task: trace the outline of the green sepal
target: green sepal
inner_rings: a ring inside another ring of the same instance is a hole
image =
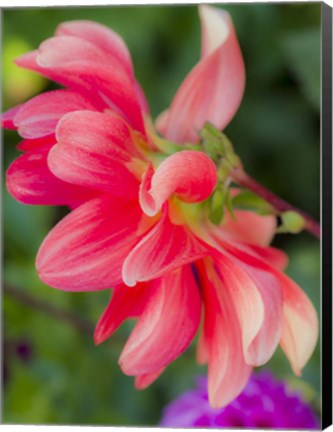
[[[213,194],[211,199],[211,203],[209,216],[209,220],[215,225],[220,225],[223,219],[224,215],[224,209],[225,195],[224,191],[220,188],[217,188]]]
[[[233,219],[235,219],[235,215],[234,215],[232,202],[231,195],[229,189],[222,186],[218,186],[211,197],[210,204],[209,218],[212,223],[216,225],[220,225],[225,215],[225,208],[227,209]]]
[[[260,214],[264,215],[275,214],[276,212],[272,206],[266,201],[262,198],[252,192],[248,190],[244,190],[238,194],[232,199],[232,203],[235,208],[254,211]]]
[[[200,133],[202,140],[202,147],[204,151],[218,166],[224,161],[224,166],[229,168],[229,170],[236,168],[241,166],[241,161],[237,154],[236,154],[230,141],[225,134],[220,131],[211,124],[207,122],[204,126]]]
[[[233,206],[232,197],[229,189],[228,191],[227,189],[226,193],[225,204],[227,209],[233,220],[236,220],[236,217],[234,213]]]

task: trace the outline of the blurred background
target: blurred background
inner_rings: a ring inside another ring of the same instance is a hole
[[[122,326],[111,339],[98,347],[94,346],[92,336],[94,327],[109,298],[109,292],[67,294],[45,286],[37,277],[34,261],[40,243],[50,229],[64,213],[64,209],[23,205],[15,201],[7,192],[3,181],[3,236],[4,240],[3,293],[3,423],[40,423],[112,425],[157,425],[164,405],[193,385],[195,376],[206,369],[195,364],[194,345],[174,362],[150,388],[141,392],[134,389],[132,378],[124,376],[116,363],[132,324]],[[280,196],[319,219],[320,201],[320,25],[321,5],[317,3],[291,4],[248,4],[218,5],[231,13],[245,60],[247,78],[245,95],[239,111],[225,131],[241,158],[247,172]],[[137,77],[146,93],[153,117],[168,106],[180,83],[197,61],[200,54],[200,24],[196,6],[112,6],[114,7],[38,8],[3,10],[3,75],[3,109],[7,109],[39,93],[57,87],[43,78],[14,66],[13,58],[35,48],[46,38],[51,37],[57,25],[63,21],[78,19],[95,20],[112,28],[124,38],[131,52]],[[279,234],[273,244],[286,251],[291,259],[287,272],[308,293],[319,314],[320,296],[320,269],[319,242],[306,233],[296,235]],[[295,378],[280,348],[266,367],[298,389],[320,411],[320,343],[300,378]],[[5,131],[3,135],[3,180],[8,166],[19,154],[15,147],[20,140],[14,131]]]

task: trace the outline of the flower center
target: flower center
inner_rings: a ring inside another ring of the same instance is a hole
[[[187,225],[193,227],[204,225],[209,221],[215,224],[221,224],[224,214],[224,206],[231,210],[231,199],[229,188],[231,181],[230,172],[235,168],[240,166],[240,161],[227,137],[210,124],[206,124],[200,133],[201,141],[197,144],[177,144],[164,139],[157,135],[150,119],[146,119],[147,139],[137,132],[133,132],[133,140],[142,158],[133,158],[127,166],[141,182],[140,186],[139,199],[142,210],[149,217],[154,217],[166,208],[172,222],[177,225]]]

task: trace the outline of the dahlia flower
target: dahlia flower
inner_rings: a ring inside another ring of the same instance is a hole
[[[67,205],[71,212],[53,228],[41,245],[36,262],[38,274],[47,285],[66,291],[92,291],[112,289],[111,299],[97,325],[94,337],[97,344],[106,340],[126,319],[136,317],[138,321],[121,354],[119,364],[124,373],[135,377],[136,388],[144,388],[154,381],[168,365],[189,346],[202,324],[198,346],[198,362],[208,364],[208,383],[210,403],[213,407],[226,405],[243,390],[254,366],[265,364],[280,343],[295,373],[299,374],[314,349],[318,331],[316,313],[305,293],[282,272],[287,262],[286,254],[269,246],[276,227],[275,215],[262,216],[252,212],[234,209],[233,217],[226,212],[220,223],[212,223],[212,208],[221,201],[221,178],[229,185],[224,165],[219,166],[210,151],[202,151],[200,133],[207,122],[222,130],[233,117],[241,101],[245,80],[243,59],[230,16],[222,10],[207,6],[199,6],[202,25],[202,52],[200,60],[181,85],[169,108],[160,115],[155,125],[160,135],[154,131],[143,91],[135,78],[128,49],[120,37],[102,25],[87,21],[74,21],[61,24],[53,37],[43,42],[38,49],[17,59],[17,64],[54,80],[66,88],[41,94],[4,114],[3,121],[5,127],[16,129],[23,139],[18,148],[24,152],[7,170],[7,188],[17,200],[27,204]],[[231,188],[229,198],[240,193],[236,188]],[[232,166],[237,157],[224,160]]]
[[[234,428],[294,429],[298,430],[303,429],[311,430],[320,428],[319,420],[311,408],[303,399],[302,395],[295,391],[291,390],[285,382],[278,380],[267,370],[257,374],[253,374],[240,395],[226,407],[219,409],[211,408],[208,401],[207,388],[207,378],[203,376],[197,377],[195,389],[188,390],[164,408],[163,417],[159,426],[183,428],[189,427]]]

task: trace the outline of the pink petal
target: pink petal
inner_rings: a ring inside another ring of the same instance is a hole
[[[216,246],[223,254],[220,258],[216,258],[222,267],[227,265],[226,270],[221,270],[222,273],[226,273],[229,266],[234,267],[233,272],[229,271],[230,276],[225,279],[225,285],[230,291],[230,296],[234,299],[238,318],[241,324],[243,339],[244,354],[246,362],[254,366],[262,365],[268,361],[276,349],[281,336],[283,303],[281,283],[275,274],[275,270],[265,263],[270,259],[274,265],[282,263],[278,260],[274,262],[273,258],[280,258],[279,251],[275,254],[267,248],[255,247],[241,243],[236,244],[225,240],[221,235],[221,231],[212,229],[213,237],[217,242]],[[230,263],[227,257],[226,251],[238,257],[244,253],[243,258],[236,261],[233,257]],[[243,291],[238,292],[237,287],[246,287],[246,295],[250,298],[244,297]],[[264,262],[261,256],[264,255]]]
[[[282,328],[282,313],[283,301],[281,287],[279,282],[274,275],[268,271],[261,271],[236,260],[227,258],[227,255],[218,257],[219,269],[223,278],[226,289],[234,303],[235,310],[241,327],[243,342],[244,357],[247,364],[258,366],[265,364],[271,358],[277,347],[281,336]]]
[[[145,283],[139,283],[134,287],[130,288],[123,284],[115,288],[109,303],[98,322],[94,334],[94,338],[95,344],[99,344],[103,342],[111,336],[124,321],[125,319],[137,316],[138,312],[141,312],[146,303],[151,291],[150,285]]]
[[[249,346],[245,359],[248,364],[255,366],[260,366],[266,363],[272,357],[278,346],[282,334],[283,314],[283,294],[281,284],[274,274],[268,270],[266,271],[261,271],[250,266],[242,266],[254,283],[261,297],[264,309],[264,313],[263,322],[258,333]],[[248,317],[248,321],[255,318],[255,314]]]
[[[268,215],[260,215],[250,211],[242,210],[234,210],[235,217],[235,221],[227,212],[221,226],[221,230],[231,236],[235,240],[262,246],[268,246],[274,237],[277,224],[276,217]]]
[[[121,63],[123,67],[129,74],[133,74],[132,65],[130,54],[125,43],[119,35],[103,25],[92,21],[79,20],[75,21],[71,21],[60,24],[56,31],[56,36],[74,36],[85,40],[93,44],[103,51],[105,51],[107,56],[110,61],[116,60],[117,62]]]
[[[158,213],[167,199],[175,192],[183,201],[190,202],[198,202],[208,198],[214,189],[217,181],[217,174],[215,165],[209,157],[200,152],[184,150],[173,154],[162,162],[154,174],[152,166],[149,166],[143,177],[142,183],[140,189],[140,203],[143,210],[148,216],[152,216]]]
[[[24,105],[25,104],[21,104],[17,106],[12,108],[1,114],[1,119],[2,127],[5,129],[9,129],[16,130],[17,128],[15,124],[14,123],[14,118],[16,115]]]
[[[27,151],[40,149],[44,147],[48,147],[48,149],[56,143],[56,139],[54,135],[47,135],[49,136],[38,138],[30,139],[26,139],[22,141],[18,144],[17,149],[21,150],[22,151]]]
[[[136,376],[135,379],[135,388],[139,390],[143,390],[149,386],[164,372],[165,368],[163,367],[162,369],[149,373],[141,375]]]
[[[275,217],[266,216],[262,216],[255,214],[251,218],[250,212],[246,212],[235,210],[237,220],[232,220],[230,215],[226,213],[223,223],[220,227],[212,226],[208,227],[210,233],[217,242],[222,244],[225,241],[246,252],[266,262],[272,266],[280,270],[284,270],[288,263],[288,257],[284,252],[272,247],[260,246],[269,243],[275,230]]]
[[[15,116],[14,123],[18,128],[18,132],[23,138],[31,139],[43,137],[54,133],[57,123],[62,116],[68,112],[79,110],[95,110],[94,105],[80,94],[65,90],[56,90],[39,95],[28,101],[23,106]]]
[[[134,286],[136,282],[150,280],[168,272],[177,267],[196,260],[203,256],[207,253],[206,248],[183,226],[172,224],[168,216],[164,215],[160,220],[142,239],[133,249],[125,260],[122,271],[122,275],[124,283],[129,286]]]
[[[15,62],[18,66],[38,73],[48,78],[72,89],[83,94],[88,99],[89,99],[102,111],[107,108],[111,107],[106,103],[105,98],[103,98],[94,90],[92,85],[82,80],[80,72],[78,70],[76,76],[67,71],[57,68],[57,69],[50,67],[48,68],[40,66],[37,62],[38,50],[34,50],[16,58]],[[74,69],[77,69],[77,63],[76,61]],[[71,69],[73,70],[73,65]]]
[[[110,99],[111,103],[118,107],[123,114],[127,117],[129,121],[134,120],[133,117],[142,123],[141,111],[135,88],[133,77],[124,70],[121,63],[117,62],[116,59],[109,60],[104,51],[95,45],[83,39],[71,36],[60,36],[44,41],[40,46],[37,62],[40,66],[48,68],[58,69],[61,76],[65,69],[68,75],[65,79],[71,78],[79,84],[90,87],[92,81],[102,82],[100,92],[105,93],[104,100]],[[103,79],[109,81],[103,83]]]
[[[205,334],[203,330],[201,330],[199,338],[197,344],[197,350],[196,354],[197,363],[203,365],[208,363],[209,359],[209,342],[205,336]]]
[[[42,43],[42,52],[34,51],[18,58],[15,62],[20,66],[35,71],[59,83],[83,94],[95,104],[101,110],[107,108],[118,111],[133,127],[144,134],[145,132],[140,103],[137,95],[135,82],[123,70],[112,63],[100,59],[104,56],[92,43],[85,54],[85,46],[90,43],[73,37],[63,36],[50,39]],[[63,46],[63,38],[70,38],[71,42],[67,41]]]
[[[276,248],[272,247],[262,247],[254,245],[247,245],[247,251],[252,254],[263,260],[273,267],[279,270],[283,271],[287,267],[288,263],[288,256],[282,251]]]
[[[205,268],[201,270],[201,285],[203,294],[205,309],[205,317],[204,330],[209,349],[208,378],[208,391],[210,404],[214,408],[219,408],[226,405],[239,395],[245,386],[251,373],[252,367],[245,363],[243,355],[241,329],[234,310],[233,303],[229,297],[221,279],[217,274],[211,262],[206,261]]]
[[[281,346],[291,364],[293,370],[296,375],[300,375],[300,371],[305,365],[313,353],[318,337],[319,327],[317,314],[312,304],[309,299],[299,286],[286,276],[282,274],[284,293],[284,318],[283,331],[281,339]]]
[[[318,336],[318,320],[315,309],[304,292],[291,279],[281,272],[245,252],[230,247],[229,251],[240,260],[250,265],[257,270],[262,270],[275,276],[276,280],[278,280],[283,294],[283,314],[284,312],[282,335],[280,343],[291,364],[295,374],[299,375],[301,370],[309,359],[315,347]]]
[[[74,291],[91,291],[114,287],[121,283],[121,268],[124,260],[137,241],[137,231],[141,216],[141,212],[135,202],[116,199],[108,196],[94,199],[89,201],[70,213],[50,232],[43,242],[37,255],[36,266],[40,277],[46,284],[63,290]]]
[[[225,286],[234,302],[236,311],[241,327],[243,339],[244,356],[246,363],[255,366],[259,366],[265,363],[271,358],[277,347],[281,336],[283,317],[283,300],[281,284],[275,274],[275,270],[254,256],[254,262],[258,262],[260,266],[253,266],[253,260],[252,255],[246,256],[242,259],[236,261],[233,257],[230,261],[224,254],[217,257],[221,274],[223,275]],[[242,253],[243,249],[225,242],[221,241],[221,252],[230,250]]]
[[[254,282],[242,268],[226,257],[221,256],[219,260],[219,271],[223,279],[224,285],[223,289],[227,290],[229,295],[233,302],[236,314],[241,327],[244,355],[246,362],[251,364],[251,357],[249,354],[251,344],[258,333],[263,324],[265,311],[263,302],[259,291]]]
[[[89,41],[73,36],[59,36],[50,38],[42,42],[38,50],[37,63],[43,67],[56,67],[63,64],[69,64],[76,61],[83,61],[101,63],[110,63],[104,51]],[[116,66],[119,67],[120,65],[117,61]]]
[[[139,182],[129,169],[131,165],[132,158],[130,151],[135,155],[135,148],[131,138],[130,129],[120,117],[112,113],[106,114],[89,111],[77,111],[66,115],[60,120],[56,132],[56,136],[58,144],[53,147],[49,155],[48,162],[51,171],[58,177],[68,182],[110,193],[115,196],[123,196],[130,199],[138,197]]]
[[[122,64],[122,65],[129,75],[133,75],[133,69],[130,54],[126,45],[120,36],[107,27],[98,23],[91,21],[78,20],[63,23],[59,25],[56,31],[56,36],[74,36],[85,40],[92,43],[102,50],[106,52],[108,61],[113,61],[113,59]],[[138,82],[135,82],[136,91],[141,105],[142,111],[148,113],[149,111],[148,105],[144,94]]]
[[[198,288],[190,267],[186,266],[169,273],[164,277],[153,282],[155,289],[135,328],[132,332],[120,356],[119,363],[124,373],[130,375],[142,375],[160,370],[180,355],[190,344],[197,330],[200,320],[201,300]]]
[[[168,122],[169,110],[170,109],[166,109],[159,114],[155,120],[155,126],[158,131],[164,136],[166,135],[166,130]]]
[[[196,142],[200,139],[198,133],[202,128],[205,122],[210,122],[220,129],[224,129],[236,113],[242,99],[245,83],[245,71],[241,52],[231,19],[227,13],[219,9],[203,5],[199,8],[202,25],[202,31],[203,35],[202,42],[203,47],[201,60],[193,69],[182,84],[172,102],[166,121],[162,123],[162,132],[166,138],[179,143],[190,142]]]
[[[80,187],[66,183],[55,176],[49,169],[47,165],[47,155],[50,147],[46,145],[43,149],[37,148],[38,150],[30,151],[20,156],[12,163],[8,169],[6,177],[7,188],[10,194],[16,199],[24,204],[47,205],[67,205],[73,208],[91,198],[96,194],[91,191]]]

